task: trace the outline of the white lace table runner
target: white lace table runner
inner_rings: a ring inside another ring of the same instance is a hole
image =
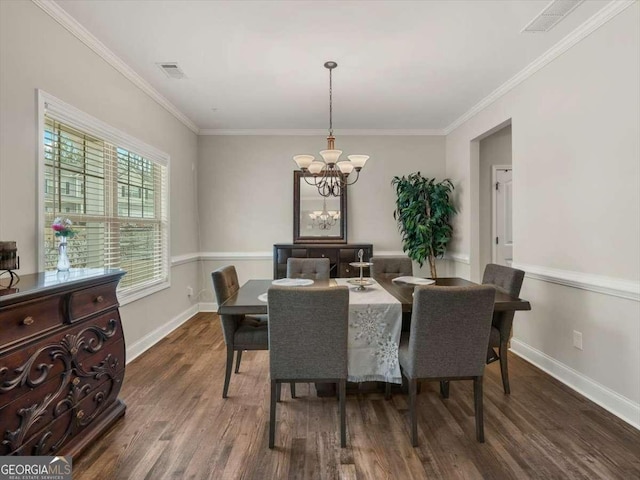
[[[398,348],[401,334],[402,316],[402,307],[400,302],[377,283],[368,287],[363,291],[357,291],[355,286],[347,283],[348,279],[338,278],[335,283],[350,287],[349,302],[348,363],[348,380],[352,382],[381,381],[392,383],[402,383],[398,359]]]

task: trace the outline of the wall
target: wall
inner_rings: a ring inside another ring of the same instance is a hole
[[[456,272],[478,278],[477,215],[473,215],[473,204],[477,197],[477,140],[490,130],[510,119],[512,127],[514,187],[514,262],[528,271],[521,295],[531,301],[533,311],[516,314],[512,347],[517,352],[636,425],[640,426],[640,308],[638,301],[640,271],[640,131],[639,118],[640,52],[639,3],[635,3],[596,30],[529,78],[447,135],[447,175],[457,180],[461,214],[457,218],[455,251],[471,254],[472,266],[456,265]],[[582,351],[572,347],[572,330],[583,332],[584,347]],[[515,383],[511,388],[517,396],[518,388]]]
[[[479,143],[479,194],[480,198],[479,213],[479,240],[480,270],[483,270],[486,264],[491,263],[493,242],[492,226],[493,218],[492,203],[494,188],[492,180],[492,166],[497,165],[511,165],[512,159],[511,125],[509,125],[482,139]]]
[[[319,157],[318,152],[326,147],[326,138],[319,136],[200,136],[199,141],[199,196],[201,249],[207,259],[204,270],[208,272],[217,267],[231,262],[236,263],[241,280],[252,277],[272,278],[271,250],[274,243],[291,243],[293,236],[293,170],[297,167],[291,158],[297,153],[310,153]],[[395,195],[390,183],[393,176],[407,174],[418,171],[425,175],[443,179],[445,172],[445,136],[340,136],[337,131],[336,147],[346,154],[364,153],[371,156],[357,183],[348,189],[348,242],[374,243],[374,253],[402,251],[400,237],[393,215]]]
[[[36,89],[41,89],[95,117],[171,155],[171,256],[199,251],[196,230],[196,196],[195,169],[197,158],[197,137],[173,116],[114,69],[31,1],[0,2],[0,176],[0,239],[17,241],[21,263],[20,275],[37,270],[37,174],[38,142]],[[153,335],[154,331],[171,320],[178,322],[197,309],[197,305],[186,297],[186,285],[198,285],[198,263],[186,263],[172,268],[171,287],[121,308],[129,355],[134,355]]]

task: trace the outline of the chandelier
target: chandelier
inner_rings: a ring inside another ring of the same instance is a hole
[[[342,151],[335,149],[335,139],[333,135],[332,118],[332,70],[337,67],[337,62],[329,61],[323,65],[329,70],[329,134],[327,138],[327,149],[319,152],[323,160],[316,160],[313,155],[297,155],[292,157],[303,173],[303,177],[308,184],[317,187],[319,194],[324,197],[334,196],[339,197],[346,186],[356,183],[360,172],[369,158],[367,155],[349,155],[347,160],[338,161]],[[349,176],[355,169],[355,177],[349,182]]]
[[[323,200],[323,207],[322,211],[314,211],[308,215],[312,219],[312,224],[317,227],[321,230],[328,230],[332,228],[337,222],[340,217],[340,211],[327,211],[326,202],[326,196]]]

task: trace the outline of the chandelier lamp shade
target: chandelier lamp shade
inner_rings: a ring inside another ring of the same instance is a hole
[[[340,160],[343,151],[335,149],[335,138],[333,134],[332,113],[332,70],[337,67],[337,62],[329,61],[323,65],[329,70],[329,134],[327,138],[327,149],[319,152],[323,160],[316,160],[313,155],[305,154],[297,155],[292,158],[304,174],[303,177],[307,183],[316,187],[320,195],[324,197],[334,196],[339,197],[346,186],[357,182],[360,172],[370,157],[366,155],[348,155],[348,160]]]

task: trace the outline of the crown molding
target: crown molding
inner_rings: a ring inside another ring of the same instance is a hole
[[[55,2],[51,0],[32,0],[32,2],[40,8],[92,50],[125,77],[164,108],[193,132],[199,134],[199,127],[128,65]]]
[[[604,24],[635,3],[638,0],[613,0],[595,14],[522,70],[503,84],[461,116],[442,130],[446,136],[458,127],[494,102],[578,43]]]
[[[199,135],[208,136],[262,136],[327,136],[327,129],[200,129]],[[440,129],[336,129],[333,133],[337,136],[441,136],[445,135],[444,130]]]
[[[542,281],[599,293],[603,294],[632,300],[637,302],[640,301],[640,282],[621,279],[586,273],[556,269],[542,266],[514,263],[512,267],[524,270],[526,277]]]
[[[445,128],[441,129],[358,129],[335,130],[337,135],[349,136],[446,136],[462,124],[487,107],[610,20],[630,6],[638,0],[613,0],[599,11],[522,70],[483,99]],[[201,129],[165,97],[84,27],[53,0],[31,0],[40,8],[149,96],[197,135],[268,135],[275,136],[294,135],[303,136],[326,135],[326,130],[314,129]]]

